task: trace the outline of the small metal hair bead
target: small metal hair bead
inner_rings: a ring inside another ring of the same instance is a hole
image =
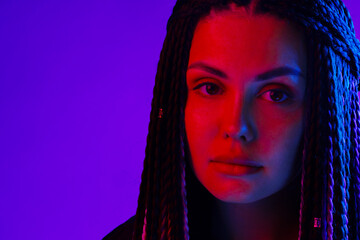
[[[314,228],[320,228],[321,226],[321,218],[314,218]]]
[[[161,107],[159,110],[158,118],[160,118],[160,120],[163,116],[163,110]]]

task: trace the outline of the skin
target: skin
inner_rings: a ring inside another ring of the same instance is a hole
[[[253,15],[243,8],[233,7],[229,10],[218,12],[213,11],[210,15],[200,20],[195,31],[191,47],[187,73],[188,98],[185,109],[185,127],[189,145],[194,173],[207,190],[220,200],[223,213],[217,227],[225,229],[235,240],[240,236],[246,239],[296,239],[296,213],[285,218],[290,221],[282,223],[276,216],[285,217],[272,209],[285,210],[289,207],[285,203],[282,191],[295,173],[296,156],[303,133],[304,117],[304,96],[306,84],[306,62],[304,34],[294,25],[270,15]],[[285,236],[279,236],[277,229],[280,224],[292,224]],[[248,230],[244,232],[238,229],[256,229],[253,225],[262,226],[263,231]],[[233,223],[226,227],[221,227],[221,222]],[[240,219],[254,219],[245,222]]]

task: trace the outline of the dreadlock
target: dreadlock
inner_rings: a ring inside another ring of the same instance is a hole
[[[296,23],[306,29],[307,39],[308,63],[306,111],[305,115],[306,123],[304,134],[302,154],[301,186],[298,239],[349,239],[360,240],[360,168],[359,157],[360,129],[359,100],[357,90],[360,68],[360,45],[355,36],[353,24],[349,13],[341,0],[260,0],[255,2],[255,13],[269,13]],[[193,184],[198,184],[188,167],[189,153],[184,124],[184,112],[187,95],[186,72],[191,44],[195,28],[199,20],[210,13],[211,9],[220,10],[227,9],[231,2],[239,6],[247,7],[252,0],[178,0],[168,21],[166,38],[160,55],[154,89],[145,157],[133,235],[133,240],[146,239],[183,239],[188,240],[190,235],[193,237],[196,216],[191,214],[194,201],[190,195]]]

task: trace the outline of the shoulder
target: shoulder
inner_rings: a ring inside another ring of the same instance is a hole
[[[102,239],[103,240],[131,240],[132,238],[133,229],[135,221],[135,216],[129,218],[126,222],[120,225],[113,230]]]

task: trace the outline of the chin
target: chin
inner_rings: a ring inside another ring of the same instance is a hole
[[[232,194],[216,193],[212,193],[213,196],[220,200],[224,202],[231,203],[238,203],[243,204],[252,203],[262,199],[262,197],[260,196],[255,196],[251,194]]]
[[[260,196],[254,191],[253,187],[249,184],[241,183],[243,184],[236,184],[227,182],[222,182],[222,184],[204,184],[205,188],[216,198],[222,201],[230,203],[249,203],[254,202],[262,198],[262,196]]]
[[[264,200],[274,195],[281,190],[281,186],[278,190],[278,187],[266,185],[262,186],[256,186],[256,184],[252,184],[248,182],[242,182],[240,185],[239,182],[234,183],[234,182],[229,181],[227,182],[222,182],[222,185],[218,184],[205,186],[210,193],[216,198],[224,202],[231,203],[238,203],[243,204],[254,203],[259,201]]]

